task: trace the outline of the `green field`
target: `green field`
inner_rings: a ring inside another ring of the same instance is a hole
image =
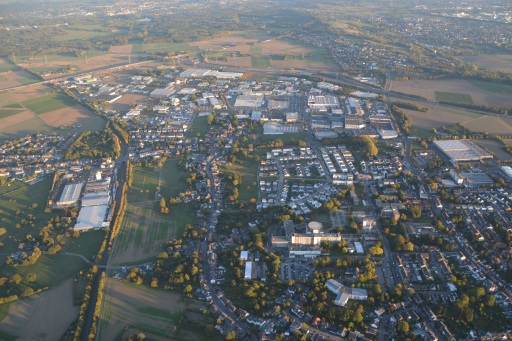
[[[180,168],[178,165],[180,159],[174,158],[167,161],[162,168],[160,176],[161,177],[160,192],[162,196],[166,198],[173,197],[177,197],[181,192],[185,192],[190,186],[186,183],[186,179],[190,177],[190,174],[186,171]]]
[[[22,102],[26,107],[38,115],[75,105],[77,104],[66,96],[61,94],[55,94],[50,94],[39,97],[29,100]]]
[[[133,203],[133,202],[154,201],[155,199],[155,193],[157,189],[159,180],[159,171],[152,168],[135,167],[133,173],[133,178],[132,187],[128,191],[128,202]]]
[[[252,198],[258,198],[257,174],[258,168],[258,162],[250,160],[242,160],[230,165],[224,170],[228,173],[234,173],[240,175],[242,181],[239,187],[239,200],[247,202]]]
[[[8,79],[4,76],[0,74],[0,82],[8,81]]]
[[[0,109],[0,119],[5,118],[18,113],[24,110],[10,109]]]
[[[66,41],[75,40],[79,39],[82,40],[100,37],[106,36],[112,33],[108,31],[100,31],[101,26],[91,25],[82,25],[83,29],[68,29],[65,34],[60,34],[53,37],[56,41]],[[94,28],[89,29],[85,26],[91,26]]]
[[[133,52],[159,53],[166,52],[177,52],[181,51],[190,52],[199,51],[199,48],[196,46],[192,46],[186,43],[155,43],[151,44],[133,44]]]
[[[207,132],[208,132],[209,128],[209,126],[207,122],[208,120],[208,116],[198,116],[193,122],[190,131],[191,134],[190,137],[196,137],[199,133],[199,137],[204,137]]]
[[[83,256],[87,259],[92,260],[93,256],[97,255],[99,248],[103,241],[105,236],[105,230],[100,230],[98,231],[89,231],[81,233],[79,237],[68,240],[66,244],[65,248],[63,248],[63,252],[79,254]]]
[[[9,62],[5,62],[0,60],[0,73],[2,72],[6,72],[13,71],[17,69],[17,67]]]
[[[128,205],[118,234],[115,240],[111,256],[110,263],[114,265],[134,264],[144,262],[151,261],[157,254],[163,250],[163,243],[176,237],[181,235],[184,227],[178,230],[177,223],[169,219],[167,214],[164,219],[156,213],[154,205],[149,204],[144,206]]]
[[[465,104],[473,104],[472,96],[468,94],[456,93],[447,92],[435,91],[435,97],[436,101]]]
[[[14,104],[8,104],[3,106],[2,108],[4,108],[23,109],[23,106],[21,104],[17,103],[12,103]]]
[[[37,79],[33,78],[17,78],[16,81],[21,85],[25,85],[34,83],[38,81]]]
[[[73,62],[84,61],[86,57],[78,57],[74,54],[71,53],[67,54],[59,54],[49,55],[27,56],[17,57],[18,62],[22,64],[27,63],[31,64],[32,62],[39,63],[47,61],[48,62]],[[101,52],[90,52],[86,54],[89,58],[97,56],[105,55],[107,53]]]
[[[482,81],[478,80],[469,80],[470,83],[479,88],[486,91],[497,94],[512,94],[512,85],[503,84],[491,82]]]
[[[251,58],[252,66],[255,67],[269,67],[272,65],[267,57],[258,57],[254,56],[252,57]]]

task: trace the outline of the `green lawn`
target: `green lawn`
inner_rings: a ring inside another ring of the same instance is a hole
[[[175,158],[173,159],[169,159],[164,165],[161,170],[161,185],[160,192],[163,197],[177,197],[182,192],[186,191],[189,187],[185,180],[190,177],[190,174],[186,171],[178,167],[179,159]]]
[[[199,220],[197,216],[197,211],[198,207],[193,204],[188,203],[186,204],[178,204],[170,207],[170,211],[169,214],[163,215],[159,213],[160,217],[164,217],[175,223],[177,229],[176,236],[180,236],[183,232],[187,224],[195,225]]]
[[[0,119],[5,118],[18,113],[22,111],[23,110],[13,109],[0,109]]]
[[[190,131],[190,137],[196,137],[198,133],[200,137],[204,137],[207,132],[208,132],[209,128],[209,126],[207,122],[208,120],[208,116],[198,116],[193,122]]]
[[[258,196],[257,176],[258,166],[258,162],[250,160],[242,160],[228,166],[225,170],[228,173],[234,173],[240,175],[242,182],[239,186],[239,200],[247,202],[252,198],[257,198]]]
[[[150,315],[158,318],[167,319],[175,321],[176,319],[176,314],[171,313],[170,311],[149,306],[150,307],[145,307],[137,308],[137,311],[143,314]]]
[[[478,80],[469,80],[470,83],[479,88],[486,91],[497,94],[512,94],[512,85],[503,84]]]
[[[269,67],[272,65],[267,57],[258,57],[252,56],[254,57],[251,57],[252,66],[255,67]]]
[[[432,137],[436,135],[431,129],[422,128],[420,127],[415,127],[413,124],[412,134],[422,138],[425,139]]]
[[[133,173],[133,178],[132,187],[128,191],[128,202],[132,203],[134,202],[151,201],[155,201],[155,191],[157,190],[159,178],[159,171],[152,168],[135,167]]]
[[[435,97],[436,101],[465,104],[473,104],[472,96],[468,94],[456,93],[447,92],[435,91]]]
[[[76,105],[76,103],[66,96],[62,94],[54,93],[35,98],[30,100],[24,101],[23,104],[32,111],[39,115],[42,114],[71,106]]]

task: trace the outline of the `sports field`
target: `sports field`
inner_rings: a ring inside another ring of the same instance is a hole
[[[23,102],[23,105],[35,113],[39,115],[71,106],[76,105],[76,103],[66,96],[61,94],[48,94],[43,96],[28,100]]]
[[[154,207],[151,203],[148,205],[127,205],[124,217],[118,234],[115,240],[109,263],[111,265],[133,264],[139,262],[144,262],[151,261],[157,254],[163,250],[163,244],[167,241],[179,236],[176,223],[170,219],[162,219],[162,216],[156,214]]]

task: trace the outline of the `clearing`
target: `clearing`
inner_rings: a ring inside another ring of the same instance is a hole
[[[28,100],[23,102],[23,105],[35,113],[39,115],[71,106],[77,105],[74,101],[62,94],[57,94],[48,94],[43,96]]]
[[[11,303],[9,307],[9,311],[7,315],[0,323],[0,330],[7,333],[18,336],[23,340],[59,340],[78,315],[79,307],[73,306],[72,297],[73,286],[71,280],[67,280],[66,282],[55,288],[45,292]]]

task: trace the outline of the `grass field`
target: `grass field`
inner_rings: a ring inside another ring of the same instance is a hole
[[[209,126],[207,122],[208,120],[208,116],[198,116],[193,122],[190,131],[191,137],[196,137],[198,133],[200,137],[204,137],[207,132],[208,132],[209,128]]]
[[[473,101],[471,95],[467,94],[459,93],[445,92],[439,91],[435,91],[435,97],[437,101],[440,101],[454,103],[469,104],[473,104]]]
[[[4,75],[3,77],[0,73],[0,82],[8,81],[8,80]]]
[[[66,41],[80,39],[88,39],[106,36],[112,33],[107,31],[105,32],[100,31],[97,29],[68,29],[65,34],[60,34],[53,37],[56,41]]]
[[[38,82],[38,80],[34,78],[17,78],[16,80],[20,85],[24,85],[31,84],[37,82]]]
[[[76,105],[76,103],[64,95],[60,94],[50,94],[42,96],[22,102],[26,107],[38,115],[53,111],[64,108],[70,106]]]
[[[22,111],[21,110],[15,109],[0,109],[0,119],[5,118],[18,113]]]
[[[254,161],[250,160],[242,160],[230,165],[224,170],[228,173],[233,173],[237,174],[241,176],[242,182],[239,186],[239,200],[247,202],[252,198],[258,198],[257,174],[258,168],[258,163]]]
[[[258,57],[254,56],[252,57],[251,58],[252,66],[255,67],[269,67],[272,65],[267,57]]]
[[[213,318],[198,311],[203,305],[195,301],[184,300],[176,293],[142,287],[135,287],[121,281],[108,278],[105,287],[105,299],[100,316],[99,339],[104,340],[127,339],[128,334],[136,334],[140,332],[146,333],[149,340],[170,340],[179,341],[184,340],[215,341],[224,339],[216,332],[210,335],[205,333],[204,329],[207,323],[213,323]]]
[[[135,167],[133,173],[133,177],[132,187],[128,191],[128,203],[151,201],[155,201],[155,193],[157,189],[158,185],[159,177],[159,171],[152,168]]]
[[[6,72],[13,71],[17,69],[17,66],[5,60],[1,59],[0,60],[0,73]]]
[[[100,246],[104,239],[105,235],[105,230],[100,230],[98,231],[90,231],[81,233],[79,237],[75,239],[74,238],[68,241],[63,249],[63,252],[79,254],[83,256],[87,259],[92,260],[93,256],[97,255]]]
[[[14,104],[8,104],[3,106],[2,108],[4,108],[23,109],[23,106],[21,104],[17,103],[12,103]]]
[[[505,146],[502,143],[495,140],[477,140],[476,143],[492,152],[497,159],[502,160],[508,160],[512,159],[512,155],[508,152],[505,150]]]
[[[199,48],[196,46],[192,46],[186,43],[155,43],[151,44],[133,44],[133,52],[159,53],[160,52],[177,52],[181,51],[190,52],[199,51]]]
[[[111,265],[133,264],[139,262],[151,261],[157,254],[163,250],[162,246],[167,241],[179,236],[177,228],[177,224],[169,219],[163,219],[154,212],[154,205],[128,205],[123,219],[119,233],[116,238],[110,260]]]
[[[479,88],[486,91],[497,94],[505,94],[509,95],[512,94],[512,85],[503,84],[476,80],[469,80],[470,83]]]
[[[62,336],[78,315],[79,308],[73,305],[72,299],[73,293],[73,288],[72,281],[70,279],[61,285],[48,291],[27,298],[21,299],[8,305],[9,311],[7,315],[0,323],[0,340],[31,340],[35,341],[60,340]]]
[[[180,159],[174,158],[175,159],[170,159],[165,163],[160,172],[161,172],[160,176],[161,180],[160,187],[160,192],[163,197],[176,197],[182,192],[186,191],[190,186],[186,183],[186,179],[191,175],[183,169],[179,168],[178,164]]]

